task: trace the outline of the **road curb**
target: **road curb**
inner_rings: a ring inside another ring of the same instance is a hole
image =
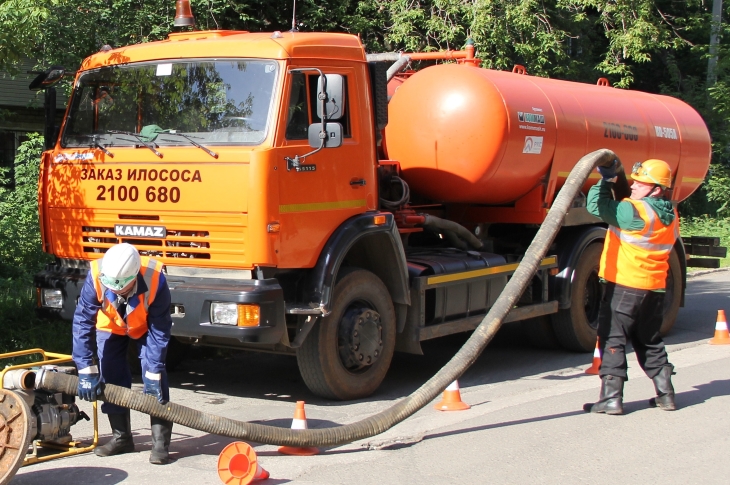
[[[691,279],[703,275],[715,273],[729,271],[730,267],[725,267],[721,268],[717,268],[713,269],[701,270],[693,272],[687,274],[687,279]]]

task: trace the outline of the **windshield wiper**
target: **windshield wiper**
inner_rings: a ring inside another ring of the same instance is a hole
[[[112,159],[115,156],[104,146],[99,142],[99,135],[96,134],[92,135],[72,135],[75,136],[87,138],[91,139],[90,147],[99,149]]]
[[[214,152],[206,147],[194,141],[191,136],[182,133],[174,132],[165,132],[164,135],[168,135],[179,136],[184,138],[188,140],[193,145],[198,148],[202,149],[204,151],[209,155],[214,158],[218,159],[218,154]]]
[[[105,130],[104,133],[111,134],[118,134],[132,136],[136,138],[140,142],[147,148],[153,152],[154,154],[160,158],[163,158],[163,154],[158,151],[151,145],[142,138],[139,134],[131,132],[126,131],[114,130]]]
[[[114,158],[114,156],[112,152],[111,152],[103,145],[98,141],[98,135],[93,135],[92,138],[92,146],[99,149],[104,153],[111,158]]]

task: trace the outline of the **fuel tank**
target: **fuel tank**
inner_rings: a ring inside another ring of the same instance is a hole
[[[539,185],[554,181],[558,189],[576,162],[587,153],[603,147],[616,151],[628,173],[634,163],[651,158],[663,159],[671,166],[674,179],[673,200],[683,200],[697,188],[704,178],[710,163],[711,149],[709,133],[700,115],[686,103],[670,97],[597,85],[556,80],[459,64],[442,64],[423,69],[404,80],[391,81],[390,90],[393,94],[389,104],[389,123],[385,129],[387,157],[400,163],[403,177],[414,191],[436,201],[499,205],[514,202]]]

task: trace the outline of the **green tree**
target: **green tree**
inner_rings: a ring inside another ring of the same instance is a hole
[[[0,70],[15,72],[21,58],[27,56],[35,45],[40,27],[50,16],[50,7],[56,2],[45,0],[0,0]]]

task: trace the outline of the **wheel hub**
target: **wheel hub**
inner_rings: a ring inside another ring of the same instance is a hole
[[[0,389],[0,483],[4,484],[9,482],[22,464],[32,437],[30,433],[31,423],[31,413],[30,409],[20,396],[9,390]]]
[[[369,308],[351,308],[345,314],[340,324],[339,341],[339,351],[342,362],[349,371],[361,369],[372,365],[379,359],[383,352],[382,329],[382,323],[379,313]]]

